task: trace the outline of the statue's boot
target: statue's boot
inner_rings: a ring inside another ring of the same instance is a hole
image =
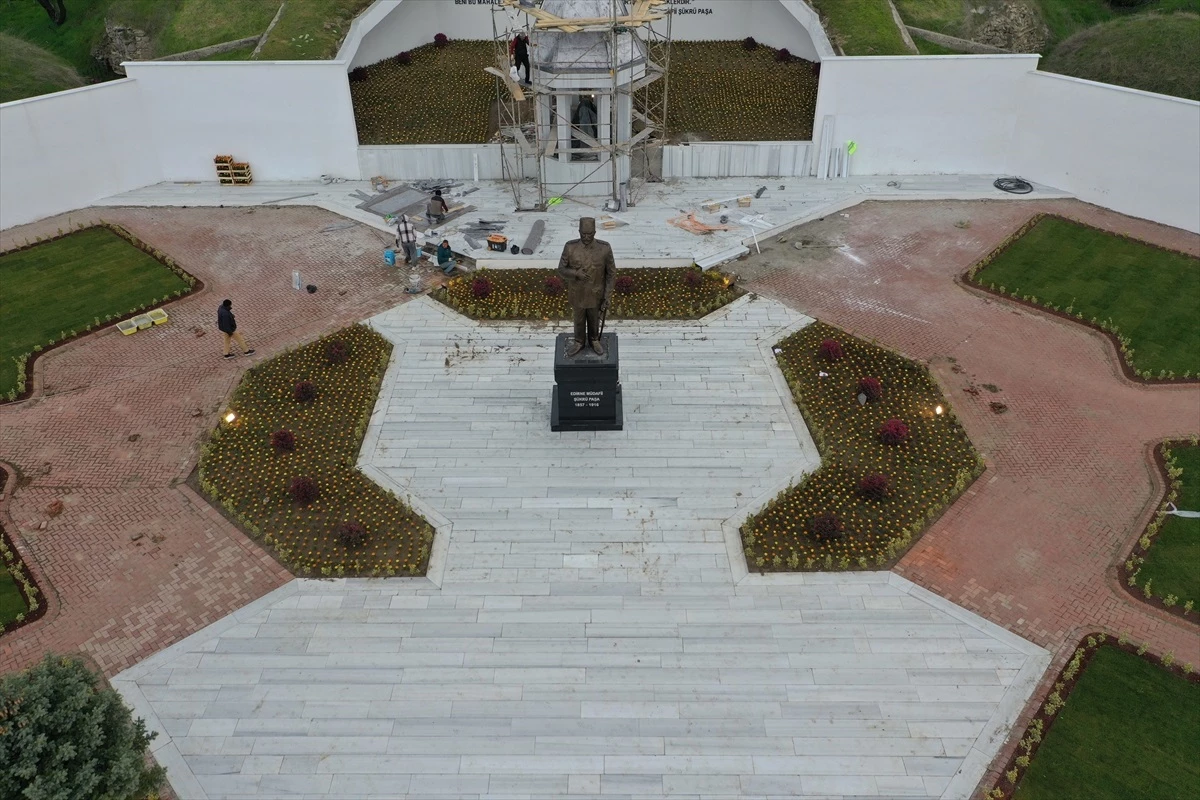
[[[602,344],[600,339],[595,339],[591,341],[591,347],[594,352],[599,356],[603,357],[605,354],[605,350]]]
[[[579,340],[574,340],[572,344],[568,348],[566,353],[567,357],[573,357],[579,354],[582,350],[584,346],[583,342]]]

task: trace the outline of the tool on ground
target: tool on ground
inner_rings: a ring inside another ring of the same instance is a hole
[[[498,252],[504,252],[507,248],[508,238],[501,234],[492,234],[487,237],[488,250]]]

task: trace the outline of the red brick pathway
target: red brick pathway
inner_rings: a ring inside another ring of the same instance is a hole
[[[1082,634],[1093,631],[1126,632],[1158,653],[1173,652],[1178,660],[1200,666],[1199,629],[1137,601],[1118,584],[1115,569],[1157,505],[1163,490],[1150,456],[1154,441],[1200,432],[1200,386],[1138,386],[1121,377],[1112,345],[1083,327],[967,290],[954,279],[1037,211],[1050,211],[1193,254],[1200,253],[1200,237],[1071,201],[1019,203],[868,203],[797,230],[788,237],[844,247],[811,247],[801,254],[780,242],[745,264],[751,289],[785,301],[799,310],[928,362],[989,467],[976,484],[919,541],[895,569],[898,573],[1055,652],[1058,666]],[[1000,388],[973,396],[962,389],[984,383]],[[995,399],[1010,409],[997,415],[988,406]]]
[[[116,222],[172,256],[206,283],[206,290],[168,306],[171,323],[127,338],[110,329],[43,356],[36,367],[43,391],[26,402],[0,407],[0,458],[17,466],[32,482],[8,498],[6,527],[20,538],[51,601],[45,618],[0,639],[0,672],[24,667],[48,651],[84,650],[110,676],[229,613],[288,580],[288,573],[181,484],[195,464],[202,435],[214,426],[223,403],[246,367],[282,349],[403,302],[404,274],[382,268],[383,235],[361,225],[322,234],[321,228],[344,220],[312,208],[253,209],[95,209],[4,232],[0,249],[97,217]],[[232,298],[240,327],[257,355],[223,361],[215,325],[215,308],[224,297]],[[298,293],[291,288],[292,269],[320,288],[316,294]],[[64,512],[51,520],[45,510],[56,498],[64,501]]]

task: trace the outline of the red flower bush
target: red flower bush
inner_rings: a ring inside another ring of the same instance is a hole
[[[842,538],[844,534],[844,526],[839,517],[833,514],[823,514],[812,517],[809,521],[808,529],[811,535],[820,540],[830,540]]]
[[[868,402],[878,402],[882,397],[882,385],[878,378],[871,377],[863,377],[858,382],[858,390],[861,394],[865,395]]]
[[[440,48],[444,47],[449,44],[449,38],[443,33],[439,33],[435,35],[433,42],[436,47]]]
[[[334,365],[344,363],[350,358],[351,350],[349,345],[344,340],[333,340],[326,345],[325,354],[327,362]]]
[[[624,294],[629,294],[633,292],[635,288],[635,283],[633,277],[628,275],[621,275],[616,278],[614,285],[615,291]]]
[[[841,345],[837,340],[831,339],[825,339],[820,344],[818,348],[818,357],[828,362],[832,363],[840,360],[844,355]]]
[[[792,57],[789,50],[786,48],[780,48],[776,53],[776,60],[780,62],[786,62],[790,61]]]
[[[317,392],[317,388],[313,382],[305,380],[295,384],[294,389],[294,397],[299,402],[308,402],[316,398]]]
[[[366,80],[367,76],[367,71],[365,67],[358,67],[351,70],[348,75],[348,80],[351,82],[360,82]]]
[[[290,430],[282,429],[272,433],[270,437],[270,443],[275,450],[281,452],[290,452],[294,450],[295,446],[295,435]]]
[[[755,50],[758,46],[757,41],[752,37],[746,37],[742,43],[743,49],[747,51],[751,51]]]
[[[366,529],[360,524],[356,522],[344,522],[337,526],[334,532],[335,537],[341,545],[349,549],[360,547],[364,544],[368,536]]]
[[[899,444],[907,439],[909,434],[909,427],[902,420],[893,418],[883,423],[879,430],[879,438],[884,444],[893,445]]]
[[[307,505],[313,502],[319,496],[319,490],[315,481],[308,477],[293,477],[289,483],[287,491],[295,502],[302,505]]]
[[[409,66],[412,62],[412,54],[408,51],[402,51],[392,58],[396,64],[400,66]]]
[[[683,280],[686,286],[690,288],[697,288],[702,285],[703,279],[702,273],[699,270],[689,269],[683,273]]]
[[[477,277],[472,281],[471,290],[473,296],[478,299],[483,299],[488,297],[492,292],[493,286],[490,280],[484,277]]]
[[[879,500],[885,499],[889,495],[891,487],[890,480],[886,475],[875,473],[863,477],[859,483],[859,490],[862,495],[868,498]]]
[[[545,294],[549,296],[560,296],[565,290],[565,285],[561,278],[556,275],[551,275],[545,280],[544,287]]]

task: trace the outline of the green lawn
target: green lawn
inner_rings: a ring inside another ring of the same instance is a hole
[[[1115,20],[1089,28],[1063,41],[1053,49],[1039,68],[1050,72],[1200,101],[1200,57],[1196,54],[1200,39],[1200,15],[1180,12],[1171,14],[1147,14]]]
[[[188,290],[188,284],[173,271],[106,228],[94,227],[21,251],[0,256],[0,317],[5,321],[0,330],[0,396],[16,388],[18,376],[13,360],[37,346],[46,346],[109,315],[122,316],[155,300]]]
[[[1193,800],[1200,785],[1200,759],[1195,758],[1200,737],[1200,685],[1187,681],[1139,657],[1108,645],[1098,649],[1034,756],[1013,800],[1129,800],[1133,798],[1153,798],[1157,800]]]
[[[973,277],[979,284],[1037,298],[1037,303],[1084,315],[1084,320],[1111,320],[1119,332],[1130,339],[1133,356],[1129,360],[1136,370],[1157,375],[1161,372],[1200,374],[1200,324],[1195,313],[1200,301],[1200,259],[1153,247],[1059,218],[1045,217]]]
[[[960,51],[954,50],[939,44],[917,36],[912,37],[921,55],[959,55],[964,54]]]
[[[1138,576],[1140,585],[1152,579],[1152,590],[1156,596],[1176,595],[1179,605],[1189,600],[1200,603],[1200,518],[1184,518],[1168,515],[1157,537],[1153,539]],[[1200,510],[1200,446],[1175,446],[1171,449],[1178,467],[1182,468],[1180,497],[1176,502],[1177,507],[1184,510]]]
[[[846,55],[912,55],[895,24],[887,0],[813,0],[812,4],[820,14],[830,40],[841,45]]]
[[[0,628],[15,620],[18,614],[24,614],[27,610],[27,606],[16,584],[6,568],[0,563]]]
[[[1153,0],[1132,8],[1115,8],[1106,0],[1027,0],[1035,6],[1049,33],[1039,68],[1051,72],[1192,99],[1200,99],[1200,59],[1195,54],[1200,35],[1200,0]],[[957,0],[894,0],[899,12],[908,25],[969,39],[987,16],[975,12],[997,5],[997,0],[984,0],[970,4]],[[940,54],[923,43],[916,42],[922,53]]]
[[[296,60],[333,58],[353,19],[371,4],[372,0],[292,0],[287,6],[260,53],[258,60]],[[431,41],[436,31],[430,30],[428,34]],[[275,3],[272,15],[279,6]]]
[[[86,82],[71,65],[58,56],[42,48],[5,33],[0,33],[0,103],[82,86]]]

